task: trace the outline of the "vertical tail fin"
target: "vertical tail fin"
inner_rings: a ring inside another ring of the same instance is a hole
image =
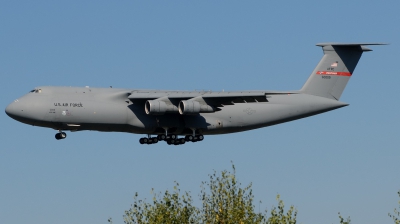
[[[321,60],[300,91],[306,93],[327,98],[339,100],[339,99],[351,76],[361,56],[364,51],[371,51],[370,49],[363,46],[364,45],[383,45],[378,43],[343,44],[333,43],[322,43],[317,45],[323,48],[324,55]]]

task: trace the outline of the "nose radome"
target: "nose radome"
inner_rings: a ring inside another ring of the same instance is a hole
[[[12,113],[13,109],[13,104],[15,103],[12,103],[10,104],[6,107],[5,112],[7,115],[11,117],[11,115],[13,112]]]
[[[29,98],[28,100],[24,99],[17,99],[6,107],[5,112],[8,116],[17,121],[28,124],[33,125],[35,125],[35,121],[36,122],[42,118],[43,113],[34,106],[30,105],[31,106],[27,105],[27,101],[29,104]]]
[[[18,102],[17,100],[13,102],[6,107],[5,112],[8,116],[14,119],[18,115],[19,111],[17,107],[18,107]]]

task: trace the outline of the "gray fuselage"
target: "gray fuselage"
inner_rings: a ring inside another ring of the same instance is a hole
[[[193,129],[202,134],[223,134],[244,131],[268,126],[310,116],[342,107],[348,104],[331,99],[300,93],[279,94],[266,96],[268,102],[236,103],[232,105],[224,105],[221,110],[210,113],[202,113],[186,115],[182,115],[177,112],[167,113],[160,115],[150,115],[145,113],[144,101],[131,101],[128,97],[136,90],[107,88],[67,87],[39,87],[9,105],[6,109],[7,115],[19,121],[31,125],[52,128],[58,130],[69,130],[73,131],[86,130],[125,132],[140,134],[161,134],[166,129],[171,133],[180,135],[191,134]],[[197,93],[201,95],[202,91]]]

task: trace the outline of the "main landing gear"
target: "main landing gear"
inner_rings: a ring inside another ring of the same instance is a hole
[[[64,132],[61,131],[55,135],[55,138],[58,140],[65,139],[67,136],[68,135]]]
[[[152,137],[149,134],[147,138],[140,138],[139,142],[141,143],[139,144],[154,144],[159,142],[160,141],[166,141],[168,145],[181,145],[186,143],[187,142],[193,142],[202,141],[204,138],[204,136],[200,134],[201,135],[187,135],[183,138],[178,138],[178,136],[174,134],[167,134],[169,135],[164,134],[160,134],[156,137]]]
[[[149,135],[148,134],[148,138],[140,138],[139,142],[141,143],[139,144],[153,144],[158,143],[158,138],[156,137],[152,137]]]

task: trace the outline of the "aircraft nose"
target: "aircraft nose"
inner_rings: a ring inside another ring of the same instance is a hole
[[[27,99],[24,97],[21,98],[16,100],[10,104],[6,107],[5,112],[8,116],[17,121],[28,124],[35,125],[37,121],[42,119],[42,112],[39,107],[39,109],[34,105],[30,104],[31,99]]]
[[[5,110],[5,113],[10,117],[17,120],[18,116],[19,118],[18,114],[19,116],[21,112],[21,109],[19,107],[18,102],[19,104],[18,100],[15,100],[15,101],[8,105]]]

